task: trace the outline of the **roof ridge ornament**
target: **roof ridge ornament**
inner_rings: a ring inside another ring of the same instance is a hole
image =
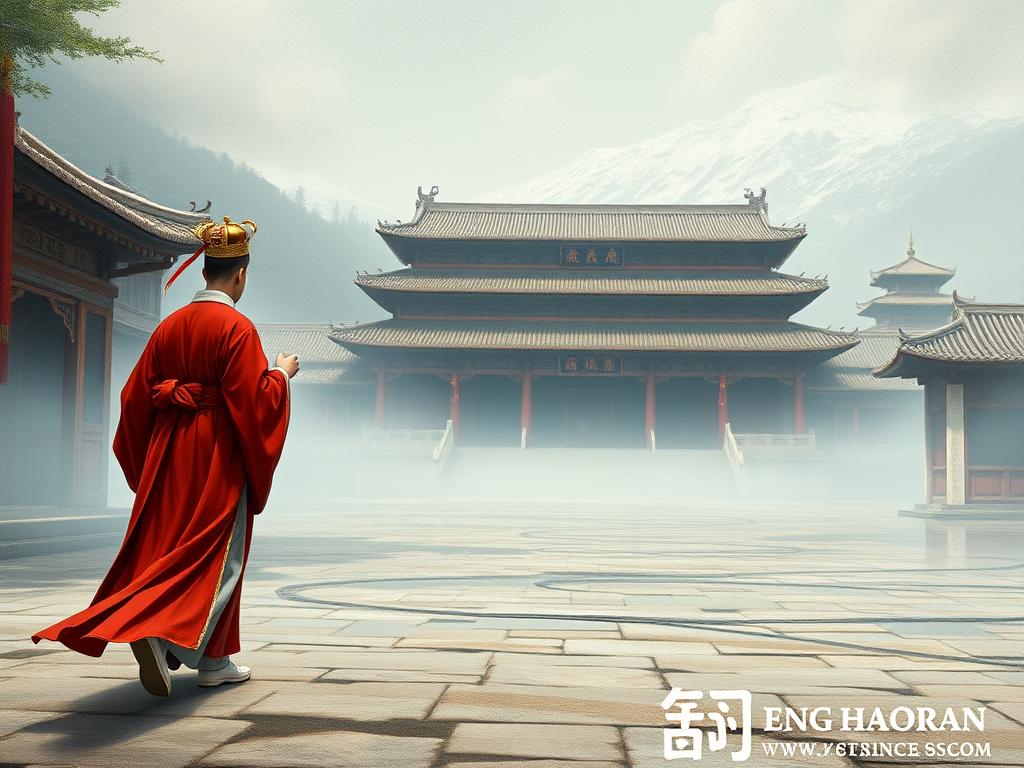
[[[766,188],[761,186],[759,194],[755,194],[750,188],[745,188],[744,198],[749,202],[747,203],[761,212],[767,212],[766,193]]]
[[[424,193],[422,186],[417,186],[417,198],[416,207],[417,211],[425,205],[435,202],[435,198],[439,193],[439,187],[436,185],[432,185],[429,193]]]
[[[914,243],[913,235],[911,229],[908,240],[908,245],[907,254],[908,258],[914,258],[916,254]]]

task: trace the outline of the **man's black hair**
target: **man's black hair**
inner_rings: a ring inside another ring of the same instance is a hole
[[[207,279],[211,281],[215,281],[230,276],[240,268],[248,266],[249,262],[249,255],[230,258],[218,258],[206,257],[204,260],[204,267]]]

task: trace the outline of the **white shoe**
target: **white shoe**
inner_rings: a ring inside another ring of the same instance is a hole
[[[159,639],[150,637],[135,641],[129,644],[139,665],[139,679],[146,691],[155,696],[168,697],[171,691],[171,682],[164,652]]]
[[[240,683],[249,680],[251,676],[251,669],[246,666],[237,665],[230,661],[226,665],[220,669],[214,670],[199,670],[198,675],[198,685],[201,687],[213,687],[218,686],[224,683]]]

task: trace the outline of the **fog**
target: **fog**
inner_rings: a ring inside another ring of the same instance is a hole
[[[862,502],[893,510],[910,509],[922,500],[925,482],[922,399],[914,398],[892,417],[886,444],[825,444],[813,450],[773,453],[747,448],[742,467],[733,466],[722,448],[700,449],[621,447],[519,447],[504,445],[463,444],[457,437],[441,451],[445,421],[434,409],[418,422],[436,420],[436,430],[374,430],[369,423],[325,426],[321,403],[308,401],[319,395],[316,385],[292,384],[292,414],[287,442],[274,481],[274,497],[279,505],[389,499],[412,501],[456,500],[487,503],[629,505],[652,503],[686,507],[696,505],[752,505],[784,502],[825,507],[835,503]],[[125,505],[131,500],[115,462],[111,464],[111,503]]]

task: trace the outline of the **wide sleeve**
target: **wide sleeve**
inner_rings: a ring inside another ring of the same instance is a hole
[[[289,421],[290,409],[289,378],[281,369],[269,369],[256,329],[245,329],[232,343],[228,361],[221,383],[221,389],[227,408],[234,423],[243,458],[247,481],[247,506],[256,515],[264,508],[270,491],[273,474],[282,453]]]
[[[145,348],[121,392],[121,411],[113,442],[113,452],[123,470],[127,483],[133,492],[137,492],[151,439],[156,412],[152,399],[151,388],[155,379],[153,346],[151,341]]]

